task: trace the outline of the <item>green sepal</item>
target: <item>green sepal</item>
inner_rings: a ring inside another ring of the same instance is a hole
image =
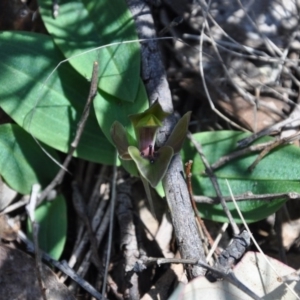
[[[155,157],[153,161],[142,157],[140,152],[137,148],[133,146],[129,146],[128,151],[131,157],[134,161],[140,173],[150,184],[153,188],[157,186],[157,184],[161,181],[165,174],[167,170],[173,155],[175,154],[172,148],[168,146],[163,146],[155,153]]]
[[[156,220],[156,217],[153,201],[151,193],[151,189],[150,189],[148,180],[141,175],[140,176],[140,177],[142,181],[146,194],[147,199],[149,203],[151,212],[155,218]]]
[[[169,146],[169,147],[173,148],[174,154],[178,153],[181,149],[185,140],[187,134],[188,128],[189,123],[191,115],[191,112],[187,112],[178,122],[173,130],[166,143],[165,146]]]
[[[130,174],[133,176],[138,177],[139,177],[139,172],[137,168],[136,163],[132,160],[121,160],[122,165],[125,170]]]
[[[159,102],[155,102],[155,103],[142,113],[130,115],[129,117],[132,123],[134,128],[141,127],[153,127],[154,124],[159,127],[162,126],[162,121],[170,114],[163,111]]]
[[[156,118],[155,115],[150,114],[146,116],[139,120],[137,124],[136,123],[136,128],[146,127],[157,128],[162,126],[162,124],[159,119]]]
[[[129,142],[128,144],[127,134],[125,129],[121,123],[117,121],[115,121],[112,126],[110,132],[112,140],[116,147],[118,151],[118,153],[121,159],[126,160],[131,160],[131,158],[128,152]]]

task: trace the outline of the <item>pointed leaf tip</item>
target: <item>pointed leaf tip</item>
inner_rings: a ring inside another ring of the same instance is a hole
[[[146,110],[142,113],[130,115],[129,117],[134,127],[140,127],[144,122],[144,125],[151,121],[158,125],[159,126],[163,126],[161,122],[169,115],[169,113],[164,112],[159,102],[156,102],[153,104]]]
[[[166,146],[173,148],[174,154],[178,153],[181,149],[182,147],[187,134],[188,128],[189,123],[191,115],[191,111],[185,114],[178,122],[174,128],[172,132],[165,145]]]
[[[162,125],[161,121],[154,115],[150,114],[145,116],[138,121],[136,125],[137,128],[144,127],[158,127],[162,126]]]

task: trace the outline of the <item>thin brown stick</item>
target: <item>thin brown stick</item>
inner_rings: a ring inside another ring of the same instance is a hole
[[[295,111],[286,119],[277,123],[250,136],[239,141],[238,142],[238,147],[242,148],[247,146],[259,138],[266,135],[271,135],[272,133],[276,133],[281,131],[282,129],[283,128],[289,125],[293,124],[294,127],[299,126],[300,122],[300,118],[297,114],[299,111],[299,107],[297,112],[297,107],[296,105]]]
[[[275,199],[282,198],[288,200],[300,200],[300,194],[295,192],[284,193],[266,194],[256,194],[256,195],[251,192],[250,192],[239,195],[235,195],[235,200],[238,201],[251,200],[255,201],[260,200],[267,201],[271,201]],[[194,196],[195,202],[200,203],[215,204],[219,204],[220,202],[218,197],[212,197],[212,198],[204,196]],[[222,198],[227,202],[232,202],[232,198],[230,196],[226,197]]]
[[[48,263],[53,265],[61,271],[67,275],[89,293],[95,297],[95,298],[100,300],[103,299],[101,294],[92,286],[75,272],[72,268],[69,267],[68,263],[64,261],[60,262],[53,259],[51,256],[44,252],[40,250],[41,255],[43,260],[47,261]],[[19,229],[17,233],[20,240],[21,240],[25,243],[27,248],[29,252],[34,252],[34,247],[33,243],[29,240],[27,238],[25,234],[20,230]],[[14,227],[14,222],[11,220],[9,220],[9,224],[13,229]]]
[[[230,161],[245,155],[253,152],[257,152],[262,150],[274,143],[274,141],[270,141],[268,142],[262,143],[260,144],[252,145],[246,148],[239,150],[233,152],[220,158],[220,159],[211,165],[211,167],[214,171],[215,170],[219,168]]]
[[[211,169],[215,170],[219,168],[229,162],[235,159],[250,153],[262,151],[255,161],[248,169],[249,171],[253,171],[253,170],[260,160],[270,152],[270,151],[278,146],[287,144],[299,138],[300,133],[298,132],[288,137],[284,138],[280,140],[274,140],[263,143],[258,144],[249,146],[246,148],[239,150],[233,152],[220,158],[220,159],[211,165]]]
[[[35,213],[34,213],[39,190],[40,190],[40,185],[36,184],[37,185],[33,185],[29,203],[26,205],[26,209],[32,229],[32,234],[34,246],[35,260],[37,278],[43,300],[47,300],[45,284],[44,285],[43,271],[41,257],[39,246],[38,239],[39,224],[35,221]]]
[[[191,141],[199,154],[201,158],[206,170],[205,170],[209,177],[213,185],[217,195],[219,199],[223,209],[227,217],[235,235],[238,236],[240,232],[240,231],[234,220],[230,211],[229,210],[223,197],[217,180],[202,150],[202,146],[195,140],[190,132],[188,132],[187,136]]]
[[[224,115],[216,108],[212,99],[211,98],[208,87],[206,81],[207,81],[204,75],[203,58],[203,39],[205,26],[202,26],[202,28],[200,36],[200,42],[199,61],[199,65],[200,75],[202,79],[203,86],[205,93],[206,96],[209,102],[211,108],[213,112],[214,112],[224,120],[226,121],[233,126],[243,131],[248,131],[246,130],[236,123],[232,121]],[[204,7],[204,11],[206,12],[206,10]]]
[[[160,31],[158,34],[158,36],[162,36],[167,33],[168,33],[171,28],[177,26],[183,22],[183,18],[182,16],[178,16],[172,20],[168,25],[161,30]]]
[[[96,234],[97,229],[100,225],[103,219],[109,203],[108,198],[109,200],[108,190],[107,192],[108,187],[104,188],[104,191],[100,191],[100,184],[103,180],[103,167],[100,173],[99,178],[95,184],[94,191],[89,201],[88,215],[92,218],[91,222],[92,230]],[[72,253],[68,262],[68,265],[72,268],[79,262],[80,258],[86,256],[83,254],[86,248],[85,246],[89,241],[88,235],[84,234],[84,223],[78,228],[78,232],[75,244],[74,244]],[[97,206],[91,205],[93,201],[98,204]],[[98,245],[98,239],[97,242],[97,248],[99,248]],[[64,277],[63,279],[65,280],[68,278]]]
[[[107,207],[105,213],[102,218],[100,223],[96,231],[94,229],[97,242],[97,247],[99,248],[100,243],[103,243],[103,248],[105,247],[103,239],[106,233],[109,226],[110,218],[110,207]],[[85,255],[83,260],[78,268],[77,273],[79,276],[84,277],[86,274],[90,265],[91,261],[92,252],[90,249]]]
[[[44,190],[41,194],[36,204],[39,205],[57,185],[59,185],[62,181],[66,172],[66,170],[76,149],[78,145],[84,129],[87,120],[89,115],[90,109],[91,104],[93,100],[97,93],[98,77],[99,69],[98,62],[94,62],[90,87],[89,93],[83,113],[77,127],[77,130],[73,141],[70,146],[70,149],[66,158],[63,164],[63,168],[61,168],[55,177],[52,181]]]
[[[292,68],[297,69],[297,65],[294,64],[296,60],[290,59],[285,59],[274,57],[269,56],[264,52],[259,51],[251,47],[239,44],[232,43],[227,41],[215,41],[217,47],[223,50],[236,57],[242,58],[255,61],[260,61],[268,63],[276,62],[278,64],[283,65],[286,63],[290,63]],[[183,34],[183,39],[188,39],[200,41],[200,36],[191,34]],[[204,33],[203,36],[203,41],[207,43],[212,43],[212,39]],[[299,87],[299,82],[294,75],[290,72],[287,73],[291,76],[293,80],[295,77],[296,83]],[[214,23],[220,30],[224,32],[222,28],[216,23]],[[265,88],[272,89],[269,86],[263,85]],[[289,90],[288,93],[290,94],[294,94],[294,92]],[[235,51],[232,49],[240,49],[240,52]],[[281,89],[284,87],[276,87],[276,89]],[[249,55],[244,53],[253,53]],[[210,15],[211,20],[215,20],[211,17]],[[293,102],[292,100],[289,101]],[[226,36],[229,37],[231,36]]]
[[[109,225],[107,247],[107,251],[105,267],[103,279],[102,294],[105,295],[105,293],[107,282],[109,267],[109,263],[110,261],[112,248],[113,234],[114,217],[116,198],[116,191],[117,171],[117,167],[116,163],[117,159],[117,154],[115,151],[115,163],[113,169],[112,181],[111,186],[111,194],[110,205],[109,214],[110,212],[109,219]]]
[[[34,244],[35,250],[35,262],[37,274],[37,277],[43,300],[47,300],[46,292],[46,288],[44,282],[43,275],[43,271],[41,257],[39,250],[38,241],[39,224],[33,220],[31,220],[32,231]]]
[[[3,215],[7,214],[23,206],[28,204],[29,202],[29,197],[28,195],[24,195],[18,202],[14,203],[11,205],[7,207],[0,212],[0,216]]]
[[[71,147],[76,149],[78,145],[85,126],[85,124],[88,118],[90,111],[91,104],[97,93],[98,81],[98,77],[99,69],[98,62],[95,61],[93,66],[92,75],[91,81],[89,94],[87,100],[81,119],[78,124],[77,129],[77,131],[74,140],[71,144]]]
[[[256,159],[248,168],[248,169],[251,173],[253,170],[261,160],[264,156],[265,156],[273,149],[277,147],[287,143],[298,138],[299,138],[299,132],[296,132],[296,133],[288,137],[277,141],[273,141],[273,143],[272,144],[267,146],[259,155]]]
[[[190,160],[185,164],[186,168],[185,170],[186,174],[186,181],[190,198],[191,204],[194,210],[195,216],[204,233],[207,238],[210,245],[212,247],[214,243],[214,241],[211,236],[207,229],[205,224],[199,214],[198,211],[195,200],[194,199],[192,186],[191,179],[192,175],[191,170],[193,162],[194,161]],[[220,254],[220,252],[218,248],[216,248],[216,253],[219,254]]]
[[[72,198],[74,207],[78,215],[83,222],[87,230],[89,240],[91,245],[91,249],[93,253],[92,259],[94,263],[97,267],[99,270],[102,266],[101,261],[98,254],[97,240],[96,240],[94,232],[88,215],[86,206],[82,198],[82,196],[79,190],[77,183],[74,181],[72,184],[73,195]]]

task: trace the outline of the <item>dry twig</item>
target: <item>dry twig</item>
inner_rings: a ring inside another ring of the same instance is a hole
[[[211,236],[199,214],[198,211],[195,201],[193,193],[191,179],[192,175],[191,171],[192,165],[193,162],[191,160],[185,164],[186,168],[186,180],[190,197],[191,203],[192,206],[194,210],[195,216],[205,235],[211,247],[213,246],[214,242]],[[220,254],[220,252],[218,248],[215,249],[215,250],[217,254]]]
[[[78,124],[76,132],[75,137],[70,146],[70,149],[61,169],[52,181],[44,190],[39,197],[37,204],[38,206],[42,202],[55,187],[61,183],[64,177],[66,170],[77,147],[84,129],[87,120],[89,115],[91,105],[93,100],[97,93],[98,79],[98,75],[99,71],[98,62],[94,62],[91,81],[89,94],[87,98],[86,104],[80,120]]]
[[[193,212],[190,202],[186,185],[183,176],[183,169],[182,162],[179,156],[175,155],[163,180],[163,184],[168,202],[170,206],[175,234],[182,257],[187,258],[197,257],[204,261],[205,258],[201,240],[198,234],[197,226],[194,218],[192,218]],[[169,112],[173,112],[173,106],[170,91],[156,40],[151,40],[146,43],[142,43],[142,78],[144,81],[151,104],[158,99],[164,111]],[[127,0],[127,4],[134,18],[139,38],[155,38],[155,32],[153,19],[149,8],[146,3],[138,0]],[[165,120],[163,126],[159,131],[157,135],[157,146],[162,146],[166,141],[176,123],[176,118],[172,116]],[[191,272],[189,272],[191,277],[195,277],[204,274],[205,270],[199,266],[193,266]]]
[[[202,160],[205,167],[205,171],[208,175],[210,178],[215,190],[223,209],[225,213],[229,220],[229,222],[232,228],[235,235],[238,236],[240,232],[240,231],[233,218],[228,208],[227,207],[221,192],[219,185],[215,176],[202,150],[202,148],[200,144],[195,140],[191,134],[192,133],[188,133],[188,137],[191,141],[199,154]]]

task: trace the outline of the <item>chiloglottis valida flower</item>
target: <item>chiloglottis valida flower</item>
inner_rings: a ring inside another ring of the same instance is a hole
[[[158,128],[162,126],[162,122],[169,114],[163,111],[159,102],[156,102],[142,113],[131,115],[129,117],[134,128],[136,139],[136,145],[130,145],[127,137],[126,130],[120,122],[116,121],[113,124],[111,128],[111,136],[114,143],[122,160],[132,160],[134,161],[141,176],[149,182],[152,187],[156,187],[158,183],[162,180],[167,170],[173,155],[179,152],[183,144],[188,128],[191,112],[186,113],[178,122],[175,127],[164,146],[156,149],[155,144],[156,136]]]

